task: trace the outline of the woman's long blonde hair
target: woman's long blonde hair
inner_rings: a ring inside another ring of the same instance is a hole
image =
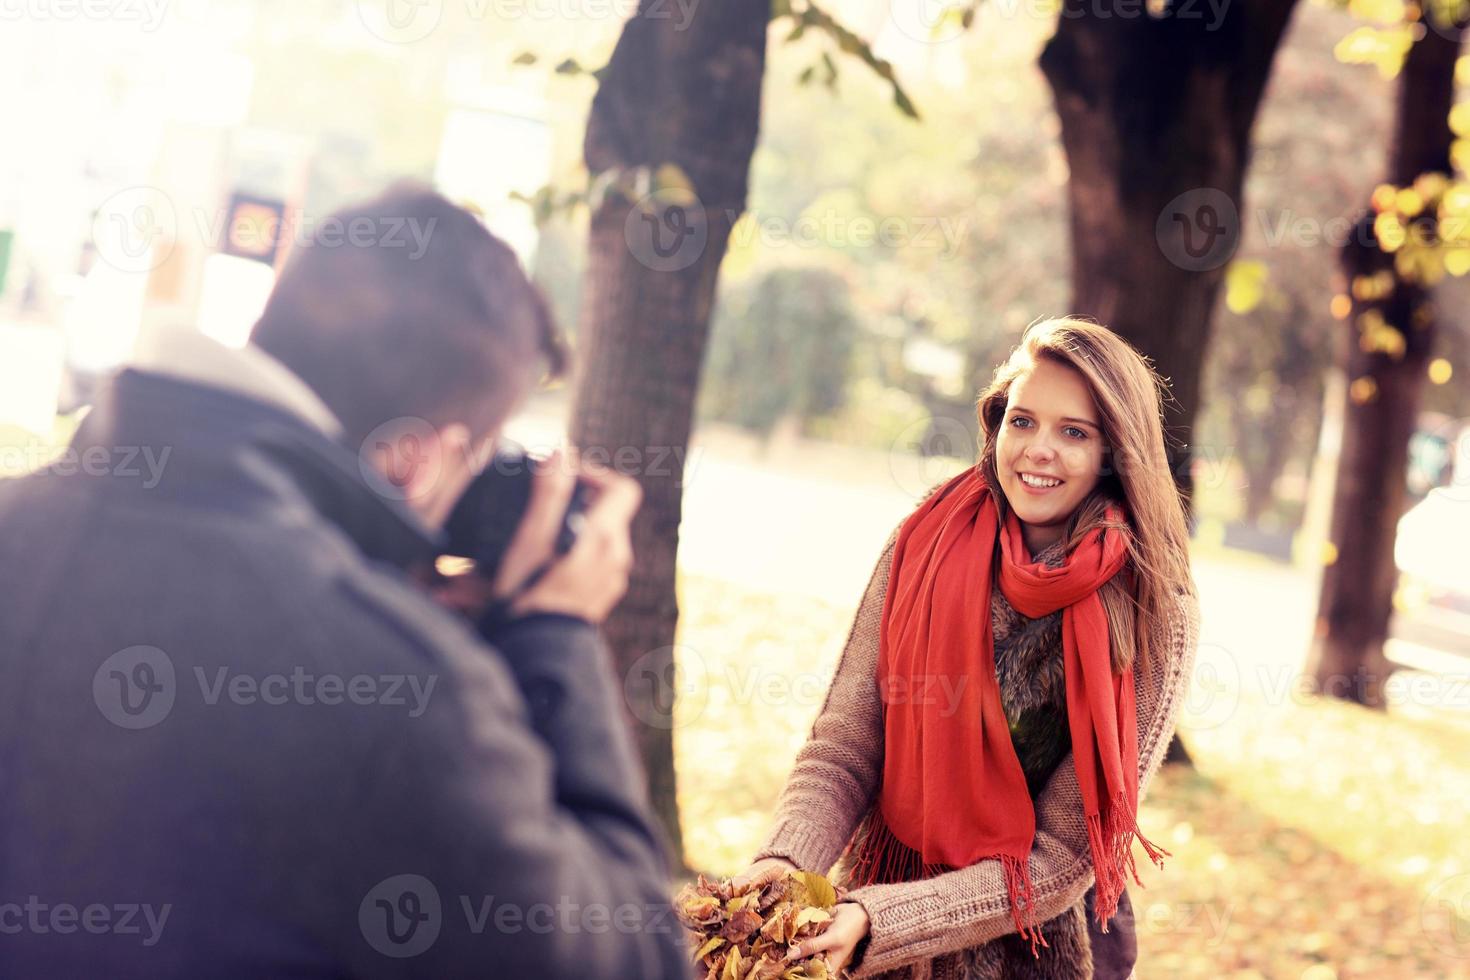
[[[1129,564],[1135,577],[1135,593],[1130,595],[1123,575],[1116,576],[1100,591],[1110,619],[1115,668],[1126,669],[1138,658],[1149,672],[1159,652],[1152,647],[1158,626],[1165,626],[1178,593],[1196,594],[1188,558],[1188,531],[1184,502],[1171,473],[1165,447],[1163,404],[1169,389],[1142,354],[1106,327],[1078,317],[1038,320],[1025,330],[1019,344],[978,398],[977,410],[981,432],[978,467],[990,487],[1000,487],[996,465],[996,442],[1012,385],[1044,358],[1075,369],[1084,377],[1100,415],[1105,446],[1104,471],[1092,493],[1074,511],[1063,532],[1068,553],[1092,528],[1109,525],[1103,514],[1109,502],[1121,504],[1129,523]],[[1010,509],[1002,493],[995,494],[1002,522]]]

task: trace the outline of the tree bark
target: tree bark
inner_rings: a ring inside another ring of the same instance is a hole
[[[1237,0],[1217,14],[1182,5],[1166,16],[1099,14],[1087,0],[1065,0],[1056,32],[1041,54],[1040,65],[1052,88],[1068,163],[1074,312],[1100,320],[1148,356],[1171,387],[1173,411],[1167,421],[1172,468],[1188,508],[1192,495],[1189,440],[1199,405],[1203,362],[1224,268],[1241,236],[1244,212],[1240,203],[1252,129],[1271,66],[1296,0]]]
[[[1120,11],[1099,13],[1085,0],[1064,0],[1057,29],[1040,56],[1040,66],[1052,89],[1070,172],[1068,184],[1074,312],[1098,319],[1147,356],[1170,387],[1172,415],[1164,418],[1171,470],[1192,523],[1191,435],[1199,406],[1204,357],[1225,266],[1241,238],[1243,210],[1240,203],[1251,132],[1270,69],[1296,0],[1236,0],[1217,15],[1187,17],[1183,8],[1168,16],[1122,16]],[[1165,758],[1189,765],[1189,755],[1176,735]]]
[[[1343,442],[1337,465],[1329,535],[1336,556],[1324,568],[1309,669],[1320,692],[1379,709],[1385,707],[1384,684],[1392,668],[1384,653],[1398,571],[1393,554],[1398,520],[1404,512],[1409,441],[1416,424],[1428,362],[1433,351],[1437,324],[1429,290],[1421,283],[1396,273],[1393,255],[1379,248],[1372,209],[1360,215],[1340,257],[1352,301],[1339,338],[1338,359],[1346,375]],[[1425,173],[1453,174],[1449,151],[1454,138],[1447,119],[1454,102],[1455,64],[1462,46],[1458,30],[1428,30],[1409,50],[1400,78],[1387,181],[1404,188]],[[1364,317],[1380,316],[1404,337],[1401,353],[1362,343]],[[1362,295],[1352,285],[1376,274],[1392,277],[1388,295]]]
[[[593,209],[579,339],[579,372],[572,411],[571,442],[583,452],[637,478],[645,497],[632,529],[635,564],[627,594],[603,626],[649,779],[651,800],[666,832],[672,868],[685,871],[673,759],[673,645],[678,616],[675,570],[685,459],[718,274],[731,226],[745,208],[750,160],[757,139],[770,0],[730,0],[701,6],[686,23],[662,0],[646,0],[626,24],[594,98],[583,150],[592,176],[676,164],[692,183],[693,200],[671,191],[632,201],[639,194],[610,194]]]

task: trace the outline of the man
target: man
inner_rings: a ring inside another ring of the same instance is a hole
[[[179,334],[112,379],[55,466],[0,486],[0,977],[569,977],[626,980],[690,976],[681,934],[669,911],[666,864],[596,627],[626,589],[635,483],[557,458],[535,475],[531,504],[494,582],[458,592],[505,601],[478,624],[436,603],[421,583],[438,550],[438,528],[542,370],[561,371],[561,350],[544,304],[508,250],[468,214],[427,190],[404,188],[334,216],[288,263],[246,350],[230,351],[194,334]],[[577,478],[594,488],[585,527],[569,554],[554,561],[553,542]],[[531,569],[550,568],[525,589]]]

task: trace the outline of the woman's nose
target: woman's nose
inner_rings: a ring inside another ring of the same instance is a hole
[[[1025,457],[1037,463],[1048,463],[1056,456],[1055,451],[1043,441],[1034,441],[1025,449]]]

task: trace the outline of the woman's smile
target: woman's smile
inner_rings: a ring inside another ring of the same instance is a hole
[[[1019,474],[1022,485],[1028,492],[1040,495],[1048,492],[1061,486],[1064,481],[1053,477],[1043,477],[1023,472]]]

